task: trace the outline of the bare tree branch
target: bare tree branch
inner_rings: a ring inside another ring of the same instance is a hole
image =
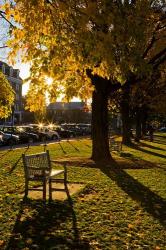
[[[145,58],[148,54],[151,49],[157,40],[155,37],[155,36],[157,33],[157,32],[161,30],[160,22],[158,22],[155,27],[151,37],[149,41],[149,44],[148,44],[146,49],[145,50],[142,56],[143,59],[145,59]]]
[[[0,46],[0,49],[3,49],[9,47],[7,46],[3,45],[5,46]]]
[[[16,27],[3,15],[5,15],[4,12],[0,11],[0,15],[5,21],[9,23],[12,28]]]
[[[152,58],[150,60],[148,63],[148,64],[152,64],[152,65],[158,62],[156,61],[161,59],[159,58],[162,58],[166,53],[166,48],[165,48],[158,53]]]

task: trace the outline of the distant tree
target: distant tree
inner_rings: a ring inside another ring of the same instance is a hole
[[[10,84],[2,72],[0,72],[0,118],[7,118],[11,113],[11,108],[14,102],[14,92]]]

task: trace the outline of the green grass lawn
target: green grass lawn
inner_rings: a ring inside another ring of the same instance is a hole
[[[28,149],[24,148],[5,151],[0,151],[0,179],[1,183],[0,190],[0,249],[9,249],[13,250],[22,249],[26,250],[31,249],[47,250],[48,249],[113,249],[144,249],[153,250],[166,249],[165,235],[166,215],[166,191],[165,186],[166,180],[165,176],[166,172],[166,139],[164,134],[157,134],[154,139],[154,142],[142,141],[131,148],[124,146],[121,154],[115,153],[112,154],[115,161],[111,166],[94,163],[88,159],[91,153],[91,141],[87,139],[64,142],[48,145],[47,148],[50,152],[51,158],[61,162],[67,162],[68,174],[68,181],[73,182],[84,183],[84,187],[77,193],[65,201],[60,201],[56,200],[51,203],[44,204],[41,200],[29,200],[25,203],[22,195],[24,191],[24,175],[21,157],[22,153],[34,153],[43,151],[43,146],[35,146]]]

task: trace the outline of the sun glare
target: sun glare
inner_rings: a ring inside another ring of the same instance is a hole
[[[53,83],[53,79],[50,77],[46,77],[46,79],[45,80],[48,85],[51,85]]]

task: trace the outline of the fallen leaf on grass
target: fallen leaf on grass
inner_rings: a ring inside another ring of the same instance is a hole
[[[4,240],[0,240],[0,246],[3,246],[4,242]]]
[[[29,237],[26,241],[27,245],[28,243],[29,245],[33,243],[33,240],[30,238]]]
[[[128,224],[128,228],[130,229],[134,228],[134,225],[130,224]]]

